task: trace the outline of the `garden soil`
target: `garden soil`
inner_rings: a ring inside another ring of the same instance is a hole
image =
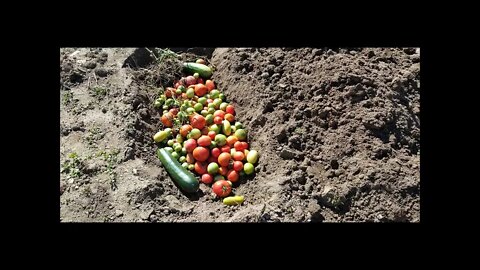
[[[420,50],[416,48],[174,48],[167,50],[140,48],[61,48],[60,53],[60,172],[60,222],[420,222]],[[234,194],[245,196],[245,203],[237,206],[227,206],[213,196],[210,187],[200,183],[199,193],[183,194],[171,179],[156,156],[156,146],[151,138],[162,126],[159,111],[153,108],[153,102],[158,96],[160,86],[168,87],[181,76],[181,62],[197,60],[200,56],[215,68],[213,78],[218,88],[235,107],[237,120],[247,126],[250,148],[259,151],[260,157],[254,173],[235,185]]]

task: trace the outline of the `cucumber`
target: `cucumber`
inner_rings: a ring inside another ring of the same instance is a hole
[[[159,159],[171,177],[180,187],[184,191],[189,193],[193,193],[198,191],[199,187],[199,182],[195,176],[184,168],[180,164],[177,160],[173,158],[171,154],[163,148],[159,148],[157,151],[157,155]]]
[[[211,68],[203,64],[196,63],[190,62],[186,62],[188,63],[184,63],[183,66],[184,70],[185,70],[190,73],[198,73],[201,77],[206,79],[210,78],[213,72]]]

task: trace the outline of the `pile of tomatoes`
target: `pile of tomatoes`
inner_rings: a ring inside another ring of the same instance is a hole
[[[213,192],[219,197],[225,197],[231,194],[232,188],[232,183],[238,182],[241,177],[254,173],[254,166],[259,156],[257,151],[249,149],[249,145],[247,141],[247,130],[236,118],[235,106],[226,101],[225,95],[217,89],[214,80],[200,78],[198,72],[182,78],[174,83],[173,87],[167,87],[155,102],[154,107],[163,111],[161,118],[164,129],[154,136],[154,140],[167,150],[185,168],[197,174],[201,182],[207,185],[212,185]],[[204,60],[196,60],[201,63]]]

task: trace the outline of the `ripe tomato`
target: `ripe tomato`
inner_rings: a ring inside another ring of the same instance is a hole
[[[232,105],[228,105],[226,108],[226,113],[230,113],[229,114],[235,115],[235,113],[234,106]]]
[[[220,149],[218,148],[213,148],[211,151],[212,156],[215,156],[213,157],[218,158],[221,153],[222,153]]]
[[[236,161],[242,161],[245,157],[244,153],[240,151],[236,151],[233,155],[233,159]]]
[[[209,155],[209,151],[207,148],[199,146],[200,147],[196,147],[193,151],[193,156],[195,159],[196,160],[201,161],[205,161],[208,159]]]
[[[209,184],[213,182],[213,178],[212,175],[208,174],[203,174],[201,178],[201,181],[206,184]]]
[[[199,83],[195,85],[195,95],[199,96],[197,97],[201,97],[203,96],[208,92],[208,88],[204,85],[200,83]]]
[[[242,171],[243,169],[243,165],[242,161],[234,161],[233,164],[233,169],[238,172]]]
[[[192,139],[188,139],[184,144],[185,149],[186,149],[188,153],[193,152],[193,150],[197,147],[197,143],[196,140]]]
[[[220,167],[218,170],[218,172],[220,175],[227,176],[228,170],[228,168],[226,167]]]
[[[203,135],[197,140],[198,145],[205,147],[209,146],[211,143],[211,138],[207,136]]]
[[[196,163],[195,161],[195,172],[196,172],[200,175],[202,175],[206,173],[207,173],[207,164],[205,162],[201,162],[197,161]]]
[[[173,119],[174,117],[172,113],[169,112],[161,116],[161,122],[162,122],[164,126],[169,127],[173,127]]]
[[[239,139],[235,137],[237,136],[232,135],[228,137],[227,138],[227,144],[232,147],[234,147],[234,145],[238,140]]]
[[[205,84],[209,92],[214,89],[215,89],[215,86],[213,81],[211,80],[206,80]]]
[[[226,114],[225,114],[224,118],[230,122],[230,123],[234,122],[235,118],[233,114],[228,113]]]
[[[182,136],[183,137],[187,137],[188,133],[194,128],[190,125],[183,125],[180,129],[180,133]]]
[[[222,124],[223,122],[222,118],[218,116],[215,116],[214,119],[214,123],[218,125]]]
[[[221,150],[221,152],[226,153],[230,153],[230,146],[226,145],[225,145],[220,148]]]
[[[227,179],[232,182],[237,182],[239,178],[239,174],[238,172],[234,170],[231,170],[227,172]]]
[[[211,139],[211,140],[215,140],[216,132],[214,131],[210,131],[209,130],[208,135]]]
[[[231,156],[230,153],[221,153],[218,158],[218,164],[223,167],[227,167],[229,164]]]
[[[201,130],[205,127],[206,121],[204,117],[202,115],[196,114],[191,119],[191,124],[193,128],[199,128],[197,129]]]
[[[224,197],[228,196],[231,192],[231,185],[225,180],[220,180],[216,182],[215,182],[212,187],[213,192],[219,197]]]

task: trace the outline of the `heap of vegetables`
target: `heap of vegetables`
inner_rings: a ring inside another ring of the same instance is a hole
[[[188,76],[182,78],[174,83],[174,87],[167,87],[164,92],[155,102],[153,107],[164,110],[161,119],[164,129],[156,133],[153,138],[158,144],[157,156],[172,178],[184,192],[196,192],[199,187],[199,182],[212,186],[212,190],[218,197],[223,198],[229,196],[232,191],[232,184],[238,181],[240,177],[254,173],[254,165],[258,160],[258,151],[250,150],[247,140],[247,132],[242,123],[236,120],[234,106],[226,101],[226,97],[220,90],[216,89],[214,81],[210,79],[213,70],[206,65],[204,59],[199,59],[194,63],[184,63],[184,70]],[[241,204],[244,200],[243,196],[235,196],[223,199],[225,204]],[[200,177],[199,181],[192,172],[196,173]]]

